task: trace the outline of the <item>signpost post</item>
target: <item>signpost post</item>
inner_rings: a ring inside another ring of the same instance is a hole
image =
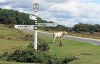
[[[34,31],[35,29],[34,40],[34,48],[37,52],[37,18],[32,20],[35,20],[35,24]],[[36,4],[33,4],[34,11],[35,13],[35,17],[37,17],[37,14],[39,8],[39,4],[38,3],[34,3]]]

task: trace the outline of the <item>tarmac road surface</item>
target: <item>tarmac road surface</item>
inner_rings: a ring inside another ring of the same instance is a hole
[[[79,37],[67,35],[66,35],[62,38],[66,39],[78,41],[82,42],[86,42],[94,45],[100,45],[100,40],[99,39],[95,39],[89,38]],[[42,32],[43,31],[38,31],[38,33],[43,34],[45,34],[47,36],[52,37],[52,33]]]

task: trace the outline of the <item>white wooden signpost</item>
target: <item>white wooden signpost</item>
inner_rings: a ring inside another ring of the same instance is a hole
[[[30,19],[35,21],[35,25],[16,25],[13,27],[18,28],[24,29],[25,28],[29,28],[33,29],[33,27],[35,31],[34,36],[34,48],[37,52],[37,26],[41,26],[52,27],[56,27],[58,25],[55,23],[37,23],[37,12],[39,8],[39,4],[38,3],[34,3],[36,4],[33,4],[34,12],[35,10],[35,15],[30,15],[29,17]]]
[[[35,16],[31,15],[28,17],[32,20],[35,20],[35,24],[34,28],[35,32],[34,37],[34,48],[37,52],[37,26],[49,26],[47,27],[51,26],[49,27],[53,26],[51,27],[58,26],[55,24],[49,23],[51,24],[45,23],[37,23],[37,17],[38,17],[37,13],[39,8],[39,4],[38,3],[34,3],[33,6],[35,14]]]

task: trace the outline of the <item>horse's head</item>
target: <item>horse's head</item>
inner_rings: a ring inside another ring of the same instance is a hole
[[[67,34],[69,33],[65,31],[62,33]]]

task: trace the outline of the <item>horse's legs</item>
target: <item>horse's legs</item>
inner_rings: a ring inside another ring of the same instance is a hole
[[[61,36],[60,38],[60,44],[58,45],[62,46]]]
[[[56,36],[53,40],[53,44],[54,42],[56,38]]]

